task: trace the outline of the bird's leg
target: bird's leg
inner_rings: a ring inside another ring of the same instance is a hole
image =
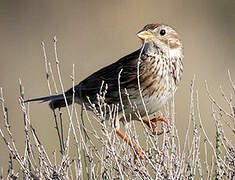
[[[133,147],[136,153],[142,161],[144,159],[144,155],[142,151],[135,145],[137,144],[132,143],[118,128],[116,131],[117,135],[118,135],[128,144],[129,144],[130,147]]]
[[[153,135],[154,134],[160,135],[163,134],[163,131],[161,131],[157,132],[157,127],[155,123],[159,121],[161,121],[168,125],[169,125],[165,118],[161,117],[156,117],[158,118],[154,118],[149,121],[148,119],[144,118],[142,119],[145,124],[150,128],[152,127],[153,131]]]

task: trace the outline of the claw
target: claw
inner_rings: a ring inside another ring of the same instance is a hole
[[[167,121],[164,119],[166,118],[160,117],[156,118],[154,118],[150,120],[151,126],[151,127],[153,130],[153,135],[159,135],[163,134],[163,131],[161,131],[157,132],[157,127],[155,123],[159,121],[161,121],[168,125],[169,125]],[[143,122],[150,128],[149,120],[147,119],[143,119]]]

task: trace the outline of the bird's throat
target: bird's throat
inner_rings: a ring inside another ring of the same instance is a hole
[[[158,55],[163,54],[167,57],[171,58],[169,59],[173,59],[177,58],[175,59],[181,58],[182,60],[183,56],[183,52],[182,47],[172,48],[174,49],[167,47],[169,46],[163,45],[157,45],[152,42],[145,42],[142,47],[143,49],[143,54],[145,54],[149,56],[154,56]]]

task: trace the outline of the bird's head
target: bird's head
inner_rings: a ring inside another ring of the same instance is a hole
[[[183,46],[181,41],[179,37],[177,32],[171,27],[167,25],[163,24],[148,24],[139,32],[137,34],[138,37],[142,40],[143,44],[143,45],[147,47],[147,54],[148,52],[150,53],[155,49],[157,48],[161,50],[162,52],[167,53],[171,56],[182,56],[183,51],[182,53]]]

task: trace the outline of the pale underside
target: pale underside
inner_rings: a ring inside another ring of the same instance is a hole
[[[149,115],[158,111],[174,94],[177,88],[177,86],[181,78],[182,72],[182,63],[180,58],[168,59],[166,55],[162,53],[160,53],[153,56],[149,56],[143,55],[146,57],[141,62],[139,68],[140,71],[139,82],[136,87],[128,89],[127,91],[129,95],[130,99],[129,103],[124,101],[125,118],[128,122],[130,115],[129,117],[129,113],[133,119],[139,119],[135,115],[136,113],[131,106],[137,107],[135,109],[141,117],[146,117],[147,113]],[[123,114],[121,111],[117,119],[123,120]]]

